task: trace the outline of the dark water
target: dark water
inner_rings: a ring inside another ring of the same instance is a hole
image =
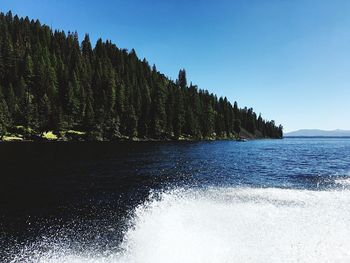
[[[350,139],[343,138],[266,140],[245,142],[224,141],[210,142],[162,142],[112,143],[45,143],[41,144],[23,143],[0,144],[1,183],[0,188],[0,260],[12,262],[282,262],[350,262]]]

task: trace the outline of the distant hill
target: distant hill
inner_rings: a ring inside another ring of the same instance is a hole
[[[350,137],[350,131],[346,130],[342,130],[338,129],[329,131],[328,130],[310,129],[302,129],[300,130],[299,130],[287,133],[284,134],[285,137]]]

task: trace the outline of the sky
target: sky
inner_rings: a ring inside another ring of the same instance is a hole
[[[98,38],[109,39],[120,48],[135,49],[140,59],[146,58],[150,64],[156,64],[158,70],[175,80],[180,68],[186,68],[188,82],[191,81],[202,89],[206,89],[220,96],[225,96],[232,102],[237,101],[240,107],[252,107],[266,119],[273,119],[278,124],[283,124],[285,132],[306,128],[331,129],[350,129],[350,1],[345,0],[163,0],[31,0],[0,0],[0,12],[6,12],[10,10],[15,14],[39,20],[55,29],[78,32],[81,40],[86,32],[94,43]]]

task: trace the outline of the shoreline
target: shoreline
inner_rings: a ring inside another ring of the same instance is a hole
[[[109,140],[104,140],[82,139],[47,139],[43,138],[37,139],[25,139],[18,137],[9,136],[4,139],[0,139],[0,143],[42,143],[63,142],[61,143],[68,142],[102,142],[100,143],[109,142],[189,142],[212,141],[232,141],[243,142],[255,140],[270,139],[282,139],[280,138],[205,138],[201,139],[187,138],[174,139],[170,138],[161,139],[147,138],[140,138],[136,137],[132,138],[125,138]]]
[[[214,137],[196,138],[184,136],[177,138],[168,138],[170,137],[160,139],[152,138],[129,137],[125,136],[118,138],[113,139],[91,138],[87,138],[83,136],[71,137],[57,137],[57,138],[41,136],[37,134],[34,135],[33,138],[26,138],[22,136],[16,135],[10,134],[12,135],[7,135],[0,138],[0,143],[40,143],[63,142],[124,142],[189,142],[212,141],[232,141],[243,142],[255,140],[272,139],[282,139],[284,138],[254,137],[233,137]]]
[[[201,136],[196,137],[194,136],[184,134],[178,137],[177,137],[172,134],[164,134],[158,138],[144,137],[133,137],[120,134],[117,136],[111,138],[107,138],[100,135],[98,136],[95,135],[86,131],[69,129],[68,130],[52,131],[39,132],[32,129],[21,126],[16,126],[11,128],[8,132],[0,137],[0,142],[66,142],[127,142],[125,141],[134,142],[164,142],[169,141],[173,142],[186,141],[190,142],[203,141],[219,141],[225,140],[238,141],[242,141],[266,139],[283,139],[279,138],[263,137],[261,133],[252,134],[242,128],[240,134],[228,134],[218,135],[214,133],[210,136],[203,137]]]

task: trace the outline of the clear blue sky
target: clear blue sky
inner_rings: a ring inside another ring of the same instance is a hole
[[[77,31],[81,38],[87,31],[93,41],[100,37],[111,40],[120,47],[130,49],[134,47],[140,58],[146,57],[150,63],[155,63],[160,71],[175,79],[180,68],[187,69],[188,79],[201,88],[225,96],[232,101],[236,100],[240,106],[250,106],[267,118],[282,124],[287,132],[301,128],[342,129],[350,129],[350,0],[217,0],[213,1],[191,0],[98,0],[46,0],[0,0],[0,9],[3,13],[11,9],[14,14],[40,19],[44,23],[58,29]]]

